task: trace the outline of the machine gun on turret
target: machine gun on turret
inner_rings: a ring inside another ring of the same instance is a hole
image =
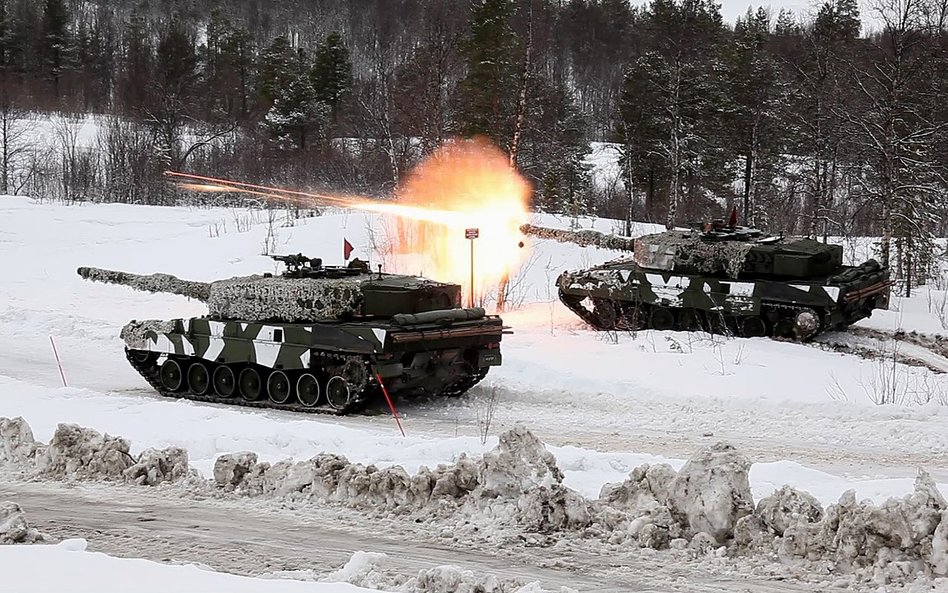
[[[321,258],[309,258],[302,253],[286,255],[269,255],[273,260],[284,263],[286,270],[280,275],[284,278],[340,278],[356,276],[370,273],[368,262],[356,258],[346,266],[323,266]]]

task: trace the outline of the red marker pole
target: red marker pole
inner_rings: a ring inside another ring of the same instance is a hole
[[[381,376],[378,372],[376,375],[377,380],[398,427],[403,437],[406,436],[401,423],[400,418],[381,377]]]
[[[64,387],[67,387],[67,384],[63,369],[59,355],[52,335],[49,336],[55,359],[60,372],[62,382]]]

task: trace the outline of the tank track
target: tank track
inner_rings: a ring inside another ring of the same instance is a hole
[[[808,341],[827,330],[818,312],[808,307],[796,307],[779,304],[766,304],[767,315],[755,318],[774,317],[776,321],[765,321],[762,335],[759,331],[748,336],[742,331],[746,317],[723,314],[710,314],[698,309],[666,308],[675,315],[672,327],[659,328],[683,331],[701,330],[716,334],[732,335],[742,337],[767,337],[779,340],[800,341]],[[606,299],[592,299],[594,305],[592,311],[583,305],[584,299],[560,294],[560,300],[571,311],[596,330],[605,331],[634,331],[648,329],[655,329],[651,313],[653,306],[621,301],[610,301]],[[802,337],[794,325],[795,318],[802,313],[811,314],[817,323],[816,329]],[[682,325],[682,314],[687,311],[694,316],[693,321],[699,326],[690,328]],[[630,320],[628,311],[637,306],[640,313]]]
[[[178,392],[168,390],[161,382],[159,359],[158,355],[142,360],[135,356],[136,351],[125,348],[125,355],[130,364],[149,384],[157,392],[163,396],[171,398],[228,405],[236,405],[260,409],[270,409],[295,412],[341,416],[364,410],[380,390],[377,380],[369,372],[366,384],[357,397],[347,407],[340,409],[334,408],[327,403],[311,407],[296,403],[279,404],[266,397],[253,401],[242,398],[238,394],[228,397],[216,395],[197,395],[186,390]],[[450,384],[433,397],[449,396],[453,397],[460,396],[482,380],[487,374],[488,368],[480,372]],[[342,364],[356,359],[368,366],[368,360],[362,357],[323,353],[322,356]]]
[[[175,392],[166,389],[162,384],[159,376],[160,366],[156,364],[158,357],[154,358],[151,362],[136,360],[131,350],[126,349],[126,358],[134,369],[162,396],[179,399],[187,399],[193,401],[231,405],[236,405],[261,409],[269,409],[316,414],[324,414],[341,416],[357,411],[368,401],[368,397],[358,400],[345,409],[336,409],[326,404],[310,407],[297,403],[278,404],[266,398],[254,401],[247,400],[236,394],[230,397],[223,397],[216,395],[197,395],[187,391]]]

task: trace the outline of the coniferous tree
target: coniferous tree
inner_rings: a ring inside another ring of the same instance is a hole
[[[310,75],[317,99],[333,108],[337,106],[346,92],[350,89],[352,82],[352,66],[348,50],[345,46],[340,35],[336,32],[331,32],[316,49],[314,54],[313,65]]]
[[[261,98],[272,103],[279,94],[281,88],[286,86],[290,81],[292,76],[291,69],[297,57],[287,37],[278,35],[260,55],[258,75],[258,92]]]
[[[7,0],[0,0],[0,71],[6,70],[9,64],[9,48],[10,42],[11,22],[7,6]]]
[[[770,221],[763,219],[767,210],[757,201],[759,188],[776,174],[774,170],[784,149],[784,133],[781,126],[786,108],[786,87],[780,68],[768,49],[770,37],[769,16],[762,8],[754,12],[749,9],[744,19],[738,19],[733,39],[726,50],[726,93],[728,100],[727,127],[736,152],[743,162],[739,176],[742,180],[741,210],[745,221],[749,224],[767,225]]]
[[[304,53],[301,49],[289,66],[290,70],[286,74],[288,81],[275,89],[276,95],[273,101],[273,105],[265,117],[264,124],[270,135],[283,144],[305,150],[326,126],[330,106],[319,100],[309,75],[310,66]]]
[[[121,43],[122,65],[117,75],[116,85],[119,98],[119,103],[123,111],[140,115],[146,103],[149,93],[149,82],[152,78],[152,74],[154,66],[154,46],[148,33],[148,29],[144,19],[138,16],[133,16],[123,33]]]
[[[42,37],[40,47],[40,55],[42,56],[44,71],[54,84],[54,92],[58,94],[60,81],[64,71],[71,66],[73,45],[70,30],[71,18],[64,0],[45,0],[43,12],[42,29]]]
[[[698,188],[715,149],[722,146],[718,116],[722,112],[720,81],[715,77],[720,68],[719,56],[723,25],[716,4],[702,0],[653,0],[645,17],[652,37],[646,51],[632,65],[631,79],[643,81],[653,102],[647,105],[648,130],[664,129],[664,137],[652,138],[647,150],[668,172],[668,190],[665,223],[670,228],[677,223],[684,181],[689,180],[693,191]],[[628,96],[623,99],[626,104],[639,99]]]
[[[474,7],[471,17],[470,34],[464,52],[467,65],[467,74],[458,87],[458,98],[459,108],[457,125],[461,133],[467,136],[480,134],[488,136],[502,146],[510,139],[511,119],[514,115],[518,74],[516,64],[517,40],[510,23],[516,9],[513,0],[485,0]]]
[[[564,83],[553,86],[542,85],[543,97],[540,107],[549,117],[551,125],[538,141],[533,141],[528,135],[528,141],[539,145],[536,151],[540,153],[542,176],[542,203],[548,211],[559,212],[574,218],[589,214],[591,191],[589,165],[584,162],[588,147],[585,137],[585,128],[582,116],[576,108],[571,94]]]

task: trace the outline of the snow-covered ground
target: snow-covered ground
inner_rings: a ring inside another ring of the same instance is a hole
[[[81,280],[74,270],[83,264],[140,273],[164,272],[203,281],[276,269],[273,262],[261,255],[269,229],[265,213],[238,210],[136,207],[125,205],[42,205],[25,198],[0,197],[0,416],[24,416],[40,440],[49,440],[58,422],[73,422],[131,439],[134,450],[175,445],[188,448],[192,464],[207,475],[219,454],[252,449],[264,460],[310,457],[320,452],[340,453],[357,462],[404,466],[410,471],[458,459],[462,452],[479,453],[495,445],[499,430],[521,421],[550,444],[569,486],[592,498],[604,483],[622,481],[637,464],[666,461],[677,467],[699,447],[720,440],[730,441],[756,461],[749,476],[756,500],[787,483],[812,493],[825,504],[836,500],[847,488],[876,501],[909,492],[917,466],[925,466],[948,493],[948,377],[924,368],[890,364],[804,345],[673,332],[606,334],[590,331],[556,300],[553,283],[559,272],[606,261],[617,253],[528,239],[526,262],[514,282],[518,309],[503,316],[515,332],[503,339],[504,363],[466,397],[444,402],[400,402],[408,437],[402,438],[387,415],[326,418],[172,401],[156,396],[125,361],[117,331],[129,319],[169,318],[204,314],[204,304],[169,295],[153,295]],[[374,215],[342,212],[293,221],[293,226],[275,225],[277,252],[319,255],[329,264],[340,263],[343,237],[357,247],[354,255],[379,260],[374,252],[389,225]],[[931,290],[892,302],[894,308],[860,324],[867,327],[942,332],[938,304],[946,299],[944,291]],[[880,393],[893,388],[892,381],[911,396],[897,405],[875,405]],[[49,339],[55,339],[69,387],[63,388]],[[581,225],[610,233],[615,221],[582,221]],[[541,216],[537,223],[565,227],[570,222]],[[483,420],[492,401],[496,407],[490,427]]]
[[[86,551],[86,542],[82,539],[65,541],[57,545],[7,546],[0,553],[3,564],[0,592],[20,593],[124,593],[133,590],[139,593],[209,593],[214,592],[245,593],[362,593],[371,590],[343,583],[317,583],[282,579],[276,580],[254,578],[217,572],[194,565],[168,565],[145,560],[116,558],[100,553]]]

